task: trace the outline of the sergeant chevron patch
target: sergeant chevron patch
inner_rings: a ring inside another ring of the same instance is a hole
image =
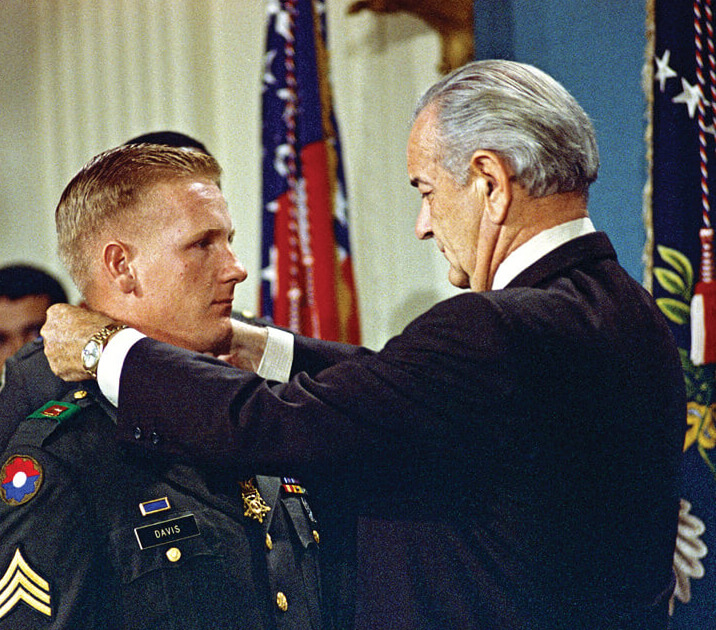
[[[6,615],[20,602],[24,602],[38,612],[49,617],[52,615],[50,590],[48,582],[38,575],[28,564],[23,557],[19,549],[17,549],[7,570],[0,579],[0,620]]]

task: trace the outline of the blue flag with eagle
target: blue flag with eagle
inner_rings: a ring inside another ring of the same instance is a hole
[[[648,233],[646,281],[660,308],[669,321],[681,353],[689,401],[687,412],[688,429],[684,446],[684,473],[679,530],[674,560],[677,582],[671,609],[673,630],[716,628],[716,432],[713,419],[716,412],[716,279],[714,272],[712,221],[716,220],[716,139],[714,132],[716,105],[716,53],[714,47],[714,18],[711,0],[678,1],[648,0],[648,43],[645,87],[649,103],[648,150],[650,174],[645,194],[645,213]]]

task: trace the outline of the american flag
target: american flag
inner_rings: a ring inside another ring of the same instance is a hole
[[[360,342],[358,307],[349,246],[347,197],[338,129],[334,115],[328,73],[326,37],[325,4],[317,0],[267,0],[268,22],[262,104],[263,170],[262,257],[260,311],[262,316],[275,324],[307,336],[356,344]]]

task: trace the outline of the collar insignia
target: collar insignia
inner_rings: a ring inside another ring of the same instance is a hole
[[[22,455],[12,455],[4,464],[0,470],[0,500],[12,506],[17,506],[28,502],[36,495],[40,488],[44,477],[42,467],[34,458]]]
[[[7,570],[0,578],[0,619],[6,616],[19,602],[24,602],[29,606],[40,613],[49,617],[52,615],[50,590],[48,582],[35,572],[24,559],[19,549],[17,549]]]
[[[53,419],[59,422],[63,422],[81,410],[79,406],[68,402],[62,402],[51,400],[34,412],[28,416],[28,418],[47,419]]]

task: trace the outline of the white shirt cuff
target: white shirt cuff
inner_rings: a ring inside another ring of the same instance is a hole
[[[116,407],[118,406],[120,379],[124,361],[131,347],[138,341],[147,336],[132,328],[127,328],[116,333],[112,336],[101,354],[97,371],[97,381],[101,391],[108,401]]]
[[[98,385],[103,394],[112,405],[118,406],[120,380],[124,361],[131,347],[146,335],[132,328],[127,328],[113,335],[103,351],[98,365],[97,376]],[[267,326],[268,336],[266,347],[257,371],[258,375],[268,380],[284,382],[289,380],[293,358],[294,337],[291,333]]]
[[[268,337],[265,350],[256,373],[264,379],[282,382],[287,382],[290,376],[293,359],[294,342],[294,338],[293,334],[277,328],[267,327],[268,333]]]

